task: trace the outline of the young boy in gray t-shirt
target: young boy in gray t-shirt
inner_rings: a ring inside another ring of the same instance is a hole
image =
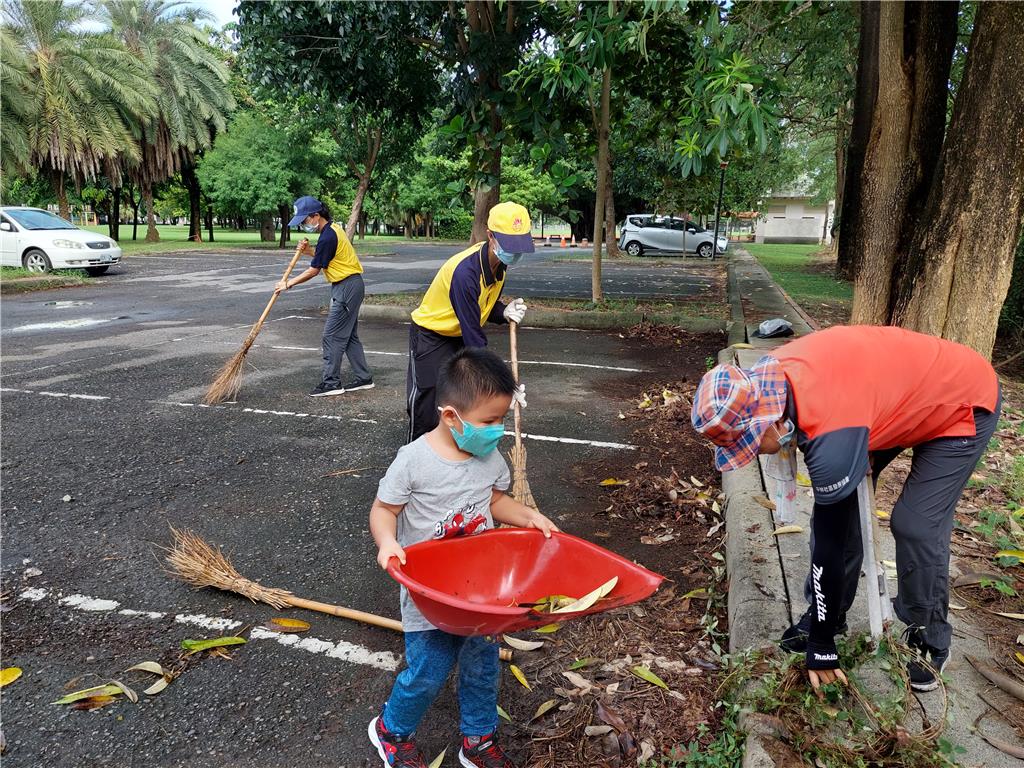
[[[547,536],[558,529],[547,517],[505,495],[510,481],[508,466],[496,448],[504,432],[504,420],[514,396],[522,401],[523,395],[506,363],[488,349],[466,347],[455,354],[440,370],[435,394],[441,421],[436,428],[401,449],[382,480],[370,514],[370,530],[379,549],[376,561],[384,568],[393,556],[406,563],[404,547],[425,540],[472,535],[494,527],[494,522],[540,529]],[[459,670],[458,691],[463,742],[458,761],[467,768],[515,768],[496,742],[499,669],[498,645],[485,637],[459,637],[435,628],[420,614],[403,585],[401,592],[402,621],[405,633],[406,667],[399,675],[380,716],[369,723],[369,736],[386,767],[428,767],[414,741],[414,731],[457,663]]]

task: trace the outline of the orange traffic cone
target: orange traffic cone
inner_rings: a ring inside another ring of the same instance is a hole
[[[576,240],[574,233],[572,236],[571,243],[571,247],[577,247],[577,243]]]
[[[560,248],[566,248],[567,242],[566,244],[566,239],[564,235],[562,235],[560,241]]]

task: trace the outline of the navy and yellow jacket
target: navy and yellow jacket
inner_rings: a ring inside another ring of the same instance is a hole
[[[499,301],[506,277],[505,267],[501,264],[493,274],[490,265],[487,241],[474,245],[450,258],[438,271],[419,306],[411,315],[413,322],[418,326],[448,337],[462,337],[466,347],[485,347],[488,339],[482,329],[484,322],[504,323],[503,313],[506,306]]]
[[[320,234],[315,249],[315,253],[310,266],[321,269],[327,281],[334,284],[354,274],[363,273],[363,268],[350,241],[347,237],[342,226],[331,221]]]

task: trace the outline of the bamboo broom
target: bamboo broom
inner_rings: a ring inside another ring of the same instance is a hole
[[[526,474],[527,452],[522,440],[521,425],[521,407],[517,400],[514,406],[514,420],[515,444],[510,454],[513,466],[512,496],[521,503],[536,510],[538,508],[529,485]],[[517,335],[517,323],[511,322],[510,330],[511,364],[517,386],[519,383]]]
[[[261,315],[250,331],[240,349],[221,369],[204,396],[204,402],[209,405],[232,399],[236,396],[241,386],[242,372],[246,354],[252,346],[279,294],[275,292],[271,297]],[[295,253],[284,273],[283,280],[287,280],[303,252],[309,244],[308,239],[303,238],[296,249]]]
[[[289,606],[321,612],[400,632],[404,629],[399,621],[352,609],[297,597],[287,590],[265,586],[240,575],[220,549],[210,545],[192,531],[175,529],[172,525],[171,530],[175,540],[173,547],[167,550],[166,560],[171,569],[171,574],[198,588],[211,587],[239,594],[254,602],[263,602],[279,610]]]

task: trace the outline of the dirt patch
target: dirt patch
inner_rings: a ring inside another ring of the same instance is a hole
[[[510,677],[504,695],[513,724],[512,746],[535,767],[632,766],[652,758],[679,759],[691,744],[695,750],[715,733],[721,714],[716,695],[722,677],[719,642],[727,635],[717,478],[708,448],[697,438],[689,424],[689,394],[722,343],[716,335],[695,336],[673,328],[643,325],[622,336],[638,342],[663,365],[671,359],[674,377],[647,374],[616,388],[623,418],[635,424],[633,441],[641,447],[631,455],[577,465],[572,469],[580,495],[601,510],[585,528],[588,539],[614,542],[614,549],[670,579],[649,601],[569,624],[547,638],[547,647],[537,652],[516,652],[516,661],[533,688],[528,692]],[[664,688],[641,677],[649,669],[665,684]],[[555,702],[537,718],[534,713],[548,701]]]

